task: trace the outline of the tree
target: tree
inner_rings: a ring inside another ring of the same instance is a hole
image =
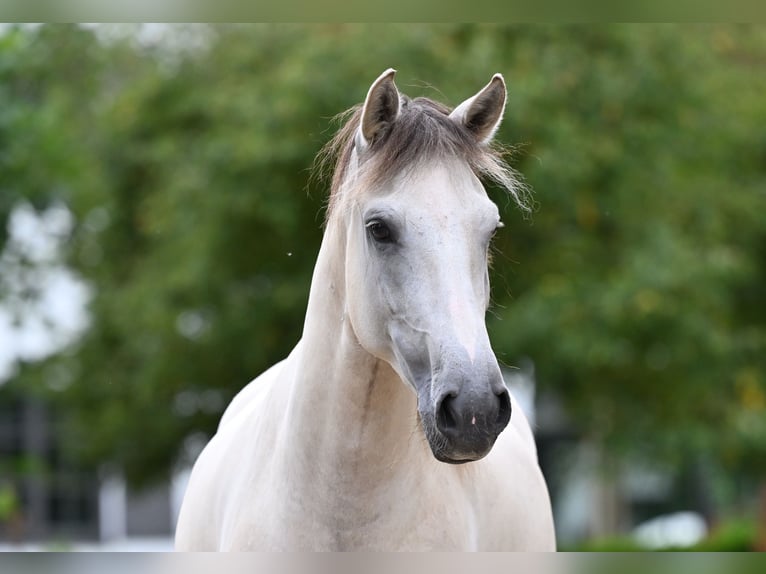
[[[539,208],[527,219],[493,189],[508,226],[496,241],[491,334],[500,358],[511,364],[526,355],[535,361],[541,387],[561,395],[585,434],[614,448],[648,454],[701,452],[755,476],[763,476],[766,319],[761,302],[766,271],[766,223],[764,212],[765,141],[759,129],[766,113],[761,70],[766,48],[761,27],[449,26],[274,25],[209,27],[194,49],[176,51],[100,40],[93,31],[68,26],[16,31],[4,37],[4,106],[0,106],[0,132],[18,153],[3,172],[3,214],[21,197],[45,204],[54,188],[78,221],[69,245],[68,263],[94,287],[91,329],[75,348],[35,368],[26,369],[15,384],[45,386],[54,377],[70,382],[57,396],[72,421],[68,443],[94,462],[110,461],[122,466],[134,480],[148,480],[168,470],[195,432],[210,436],[226,403],[241,386],[286,354],[299,338],[311,272],[321,234],[324,186],[308,179],[313,156],[331,134],[329,117],[361,101],[372,78],[391,65],[399,68],[398,86],[411,96],[426,95],[455,105],[501,70],[509,82],[510,99],[499,140],[519,145],[513,160],[535,192]]]

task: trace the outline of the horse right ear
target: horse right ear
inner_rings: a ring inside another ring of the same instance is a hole
[[[393,79],[396,71],[390,68],[378,77],[369,89],[362,111],[360,126],[357,135],[357,144],[362,148],[369,146],[395,121],[399,114],[400,106],[400,96]]]

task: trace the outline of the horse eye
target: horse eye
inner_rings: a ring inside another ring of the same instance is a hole
[[[366,227],[369,233],[376,242],[385,243],[393,241],[390,229],[385,224],[379,220],[373,220],[366,224]]]

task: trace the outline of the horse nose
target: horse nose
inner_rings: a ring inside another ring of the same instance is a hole
[[[493,440],[509,423],[511,416],[511,403],[508,391],[504,387],[496,392],[489,388],[480,392],[472,389],[445,392],[436,403],[436,425],[439,431],[448,438],[462,440],[468,439],[472,436],[481,437],[490,436]]]

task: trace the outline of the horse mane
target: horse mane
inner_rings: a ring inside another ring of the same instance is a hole
[[[488,180],[506,190],[524,212],[532,211],[528,188],[517,173],[506,163],[505,158],[512,149],[496,143],[480,144],[471,132],[461,124],[449,118],[451,108],[425,97],[411,99],[401,94],[400,112],[395,122],[389,125],[381,135],[370,144],[369,157],[364,160],[364,180],[366,184],[383,185],[404,171],[420,165],[427,160],[457,158],[464,160],[479,178]],[[336,116],[336,120],[344,122],[334,136],[320,151],[315,161],[315,168],[320,176],[326,175],[330,167],[334,167],[330,188],[327,217],[329,219],[340,199],[342,186],[347,174],[352,152],[356,144],[356,134],[361,121],[362,105],[357,105]]]

